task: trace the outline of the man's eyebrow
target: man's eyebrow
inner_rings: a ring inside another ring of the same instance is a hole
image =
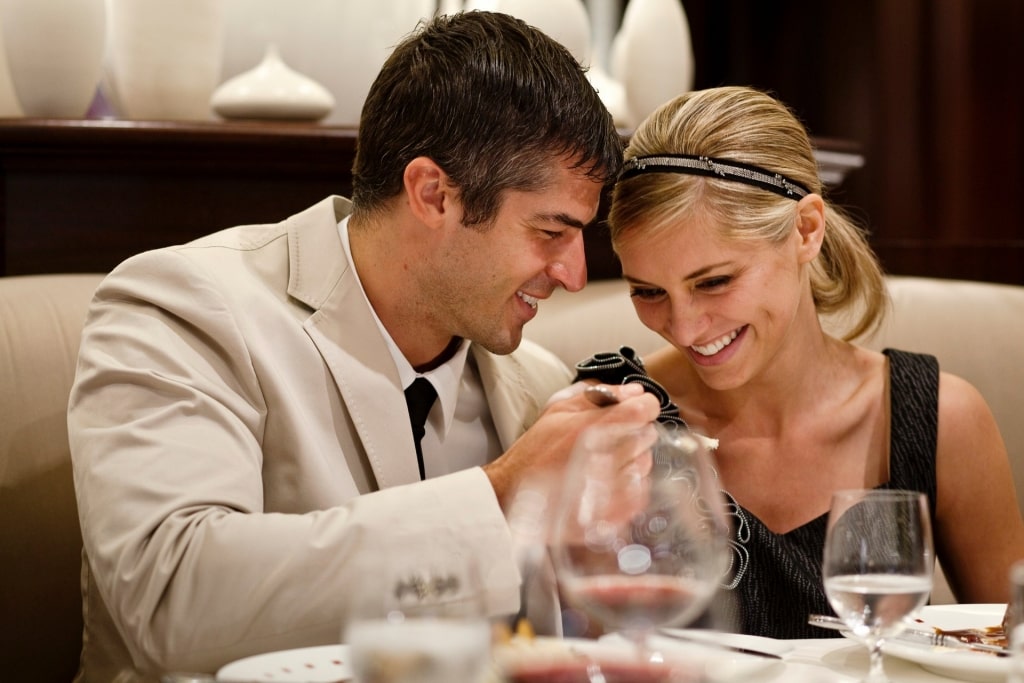
[[[567,226],[582,229],[591,223],[586,223],[568,214],[557,212],[555,213],[546,213],[538,214],[534,217],[542,221],[560,223]]]

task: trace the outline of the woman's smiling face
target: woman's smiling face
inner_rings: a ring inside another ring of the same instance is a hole
[[[760,375],[777,358],[803,300],[811,296],[798,252],[799,234],[795,229],[782,244],[724,238],[714,226],[696,218],[655,229],[638,228],[622,234],[615,245],[637,314],[644,324],[661,335],[688,358],[695,371],[710,388],[724,390],[739,387]]]

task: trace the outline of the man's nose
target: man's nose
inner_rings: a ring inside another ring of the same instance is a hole
[[[587,271],[583,234],[580,229],[548,268],[548,275],[568,291],[573,292],[581,290],[586,285]]]

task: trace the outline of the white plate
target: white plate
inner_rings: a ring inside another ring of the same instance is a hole
[[[939,647],[918,647],[897,642],[888,642],[883,645],[884,652],[888,655],[914,662],[923,668],[938,674],[965,681],[974,681],[982,683],[1003,683],[1008,673],[1010,658],[994,656],[986,653],[956,651]],[[925,625],[942,629],[979,628],[1000,625],[1005,611],[1006,604],[961,604],[928,606],[922,609],[918,617]]]
[[[714,683],[748,680],[753,675],[774,667],[780,668],[785,665],[778,659],[730,651],[717,646],[738,647],[783,656],[794,648],[792,644],[770,638],[696,629],[666,629],[670,633],[675,633],[687,639],[685,640],[659,635],[650,636],[650,646],[668,658],[677,657],[701,666],[707,681]],[[624,638],[617,634],[602,637],[599,642],[624,642]]]
[[[254,683],[271,680],[275,683],[340,683],[351,680],[352,672],[350,667],[347,646],[341,645],[324,646],[303,648],[274,652],[248,657],[226,665],[217,672],[216,681],[226,683]]]

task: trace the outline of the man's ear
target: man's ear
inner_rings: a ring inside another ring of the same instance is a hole
[[[814,259],[820,251],[826,228],[824,200],[817,194],[810,194],[799,200],[798,207],[796,229],[800,237],[798,251],[800,263],[807,263]]]
[[[423,223],[433,226],[443,223],[446,215],[451,213],[455,206],[455,195],[454,188],[448,176],[438,164],[428,157],[417,157],[408,163],[404,172],[403,181],[411,212]]]

